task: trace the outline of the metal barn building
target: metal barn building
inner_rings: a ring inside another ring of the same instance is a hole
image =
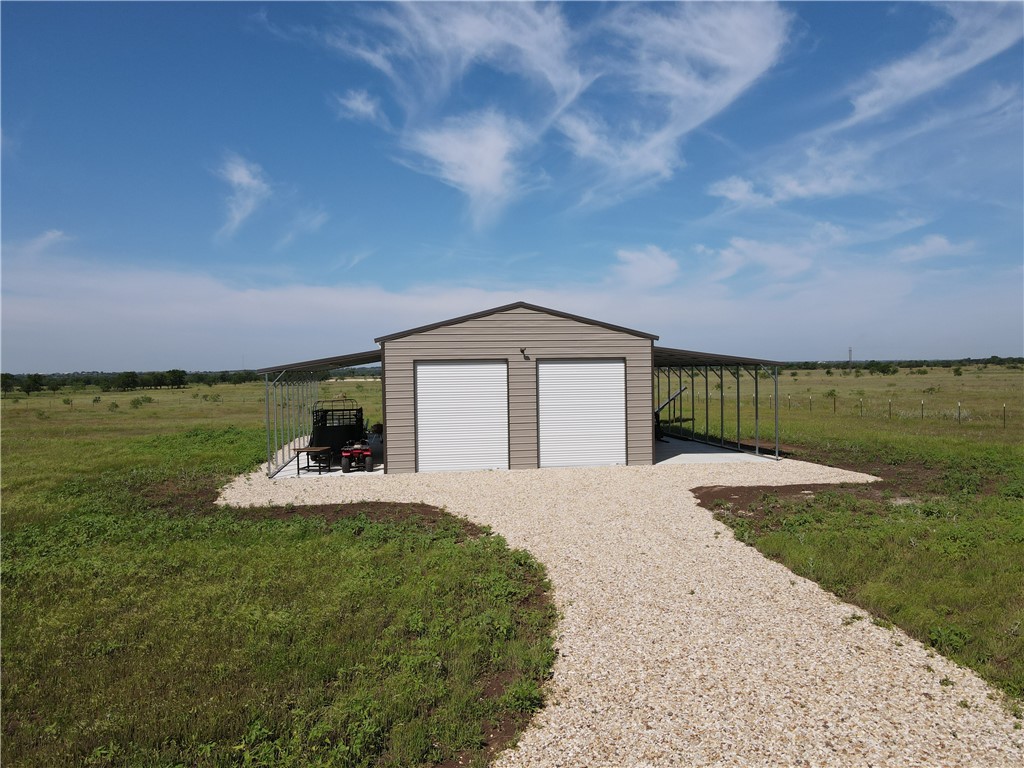
[[[453,469],[515,469],[557,466],[615,464],[648,464],[652,463],[651,370],[653,335],[520,303],[378,338],[382,350],[384,402],[388,473]]]
[[[654,347],[655,335],[520,302],[376,338],[379,350],[262,369],[267,382],[268,471],[272,474],[291,461],[295,450],[309,442],[309,412],[317,393],[317,372],[332,368],[381,362],[386,473],[482,469],[509,469],[626,464],[647,465],[654,463],[654,410],[662,399],[662,381],[678,382],[679,393],[687,389],[683,379],[703,375],[705,385],[713,372],[723,377],[726,364],[739,380],[742,368],[752,369],[756,388],[757,373],[770,367],[777,382],[775,362],[718,356]]]

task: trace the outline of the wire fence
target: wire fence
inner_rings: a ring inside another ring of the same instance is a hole
[[[869,421],[900,423],[912,422],[1020,430],[1024,425],[1024,405],[1008,401],[1002,403],[982,400],[927,397],[849,397],[818,394],[780,394],[777,403],[772,393],[755,399],[753,395],[741,398],[743,419],[758,406],[763,416],[772,413],[778,408],[783,430],[788,416],[801,419],[854,418]],[[735,403],[734,393],[710,392],[705,399],[703,391],[695,393],[692,411],[684,415],[693,417],[692,426],[698,431],[719,432],[723,415],[726,430],[735,427],[735,416],[729,410]],[[704,413],[712,414],[705,424]],[[727,405],[723,413],[720,406],[723,402]]]
[[[933,398],[873,398],[869,397],[847,398],[826,395],[817,397],[813,395],[799,396],[787,395],[779,398],[783,412],[805,411],[809,414],[844,416],[892,421],[923,420],[951,422],[959,425],[980,422],[1005,428],[1021,424],[1021,408],[1008,403],[997,404]],[[769,402],[767,408],[772,409],[776,404]]]

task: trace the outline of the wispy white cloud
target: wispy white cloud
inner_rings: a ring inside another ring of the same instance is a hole
[[[942,161],[948,162],[949,153],[972,143],[977,144],[1008,135],[1014,140],[1014,126],[1019,126],[1022,95],[1018,88],[993,86],[976,93],[940,111],[926,113],[902,124],[885,126],[857,139],[840,137],[828,126],[775,150],[763,167],[751,169],[751,177],[736,175],[711,183],[706,190],[709,195],[722,198],[738,207],[755,208],[803,200],[828,199],[890,190],[921,181]]]
[[[333,28],[317,33],[320,43],[347,56],[357,58],[385,75],[391,83],[392,94],[406,115],[398,141],[413,157],[406,164],[459,190],[467,197],[473,225],[480,227],[492,221],[506,205],[523,192],[523,179],[542,175],[526,171],[521,151],[536,144],[553,120],[585,87],[587,80],[571,57],[572,36],[557,6],[520,3],[412,4],[376,8],[364,14],[366,28]],[[464,108],[437,118],[439,105],[446,103],[455,87],[473,68],[484,68],[517,78],[530,94],[514,117],[511,105]],[[346,117],[368,120],[388,128],[380,102],[363,91],[350,91],[344,96],[334,96],[333,107]]]
[[[343,94],[331,93],[328,99],[330,104],[340,119],[358,120],[372,123],[388,129],[390,124],[378,98],[371,96],[366,90],[348,90]]]
[[[947,23],[940,25],[935,36],[912,54],[898,59],[874,70],[849,90],[854,113],[831,128],[835,130],[847,128],[862,122],[886,116],[914,99],[945,86],[951,81],[1006,50],[1024,37],[1020,3],[951,3],[938,6],[948,17]]]
[[[0,154],[4,157],[12,157],[18,154],[21,147],[21,141],[20,136],[13,132],[10,127],[0,128]]]
[[[923,238],[920,242],[899,248],[893,252],[893,256],[900,262],[917,262],[951,256],[962,256],[972,254],[975,249],[974,243],[969,241],[958,243],[951,242],[945,236],[932,234]]]
[[[806,149],[798,165],[793,171],[780,173],[773,177],[770,182],[771,187],[770,198],[773,202],[784,202],[796,199],[819,198],[831,198],[854,194],[877,188],[880,184],[869,169],[869,161],[879,152],[876,146],[847,144],[825,148],[821,146],[811,146]]]
[[[494,213],[523,190],[519,185],[470,182],[433,139],[458,135],[481,140],[473,145],[474,160],[492,169],[502,167],[502,179],[545,176],[546,171],[527,169],[527,164],[544,153],[511,152],[537,146],[555,131],[577,159],[586,177],[575,185],[586,203],[607,204],[671,178],[684,164],[679,147],[684,136],[728,107],[779,60],[789,35],[790,15],[774,4],[681,3],[654,7],[627,4],[600,12],[598,21],[573,28],[559,5],[526,3],[410,3],[365,9],[356,25],[283,31],[261,19],[275,34],[306,39],[366,64],[388,78],[391,95],[406,115],[399,138],[402,147],[426,160],[423,168],[467,195],[474,221],[480,224],[482,208]],[[505,140],[494,140],[497,120],[488,117],[488,137],[463,126],[482,123],[481,116],[499,114],[492,102],[465,103],[467,92],[458,86],[477,69],[514,79],[518,86],[500,107],[506,126],[515,126],[514,133],[503,131]],[[361,90],[331,96],[332,107],[341,116],[384,124],[382,104]]]
[[[584,97],[557,121],[573,152],[581,159],[595,164],[602,171],[592,190],[592,198],[617,197],[671,177],[682,164],[680,145],[682,138],[729,106],[778,62],[788,38],[790,16],[773,3],[742,4],[682,3],[653,6],[625,4],[601,24],[601,29],[612,36],[624,57],[604,62],[604,70],[590,94],[605,97],[612,91],[612,101],[599,103]],[[616,104],[613,110],[606,109],[606,103]]]
[[[68,243],[73,239],[62,231],[57,229],[50,229],[29,240],[5,245],[4,252],[4,259],[17,258],[32,260],[62,244]]]
[[[844,147],[835,147],[828,151],[819,146],[806,147],[797,157],[791,159],[792,169],[769,174],[760,184],[744,177],[734,176],[712,183],[707,190],[708,195],[723,198],[739,206],[748,207],[763,207],[795,200],[833,198],[870,191],[883,186],[883,182],[871,173],[870,165],[876,153],[875,147],[849,145]]]
[[[215,174],[229,185],[231,191],[226,200],[227,216],[225,223],[217,233],[217,238],[222,240],[231,238],[241,226],[272,194],[272,188],[262,168],[257,164],[246,159],[234,152],[228,152],[219,167],[215,170]]]
[[[286,248],[299,236],[315,233],[330,219],[329,214],[321,207],[301,210],[293,216],[286,232],[277,242],[275,248],[279,250]]]
[[[813,256],[819,250],[816,246],[806,243],[792,244],[772,243],[739,237],[730,238],[727,246],[714,253],[718,264],[716,271],[711,275],[711,280],[717,282],[730,278],[749,266],[757,266],[762,268],[775,278],[784,278],[791,277],[808,269],[813,263]]]
[[[759,240],[743,237],[731,237],[726,246],[717,250],[699,246],[696,253],[705,261],[711,260],[715,266],[707,279],[712,282],[725,281],[748,269],[756,269],[770,279],[785,281],[804,274],[818,263],[826,261],[830,254],[850,242],[851,236],[845,229],[827,222],[820,222],[814,226],[806,236],[776,241]]]
[[[493,110],[447,119],[442,125],[413,132],[406,139],[407,147],[425,160],[422,169],[468,196],[474,222],[478,227],[488,223],[504,206],[521,192],[523,179],[515,158],[526,142],[527,131],[522,125]]]
[[[352,269],[367,258],[374,254],[372,250],[365,250],[356,253],[344,258],[344,267],[347,269]]]
[[[757,191],[754,184],[751,180],[737,176],[732,176],[710,184],[707,191],[709,195],[723,198],[742,206],[759,207],[771,204],[775,202],[774,198],[769,194]]]
[[[1008,3],[958,3],[934,6],[943,17],[928,40],[912,52],[872,70],[845,91],[853,108],[851,115],[807,131],[772,151],[761,167],[714,182],[707,189],[708,194],[728,200],[733,206],[752,208],[803,200],[815,200],[889,191],[925,179],[936,165],[948,162],[948,153],[967,142],[978,142],[1020,123],[1021,95],[1019,87],[994,84],[909,114],[902,108],[922,96],[948,88],[953,81],[1019,42],[1023,34],[1021,5]]]
[[[652,289],[668,285],[674,282],[679,274],[679,263],[661,248],[655,245],[648,245],[641,250],[620,249],[615,253],[617,262],[611,269],[611,278],[619,286],[630,289]]]
[[[553,98],[554,108],[572,101],[587,82],[571,58],[572,37],[558,6],[527,3],[410,3],[375,9],[365,16],[370,25],[385,34],[372,36],[358,29],[331,29],[324,32],[323,41],[337,51],[360,59],[388,77],[396,88],[396,94],[408,114],[415,119],[420,112],[446,98],[451,88],[473,67],[483,65],[539,83]]]

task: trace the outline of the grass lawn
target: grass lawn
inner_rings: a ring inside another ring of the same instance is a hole
[[[265,458],[260,385],[220,385],[127,394],[82,392],[3,399],[2,634],[3,765],[263,765],[412,766],[444,763],[485,764],[541,703],[541,684],[551,669],[554,615],[543,570],[526,552],[510,550],[501,538],[431,507],[371,504],[235,511],[216,509],[212,502],[221,483]],[[373,409],[374,383],[341,387]]]
[[[896,376],[827,375],[824,370],[782,374],[780,382],[782,441],[797,458],[864,471],[884,479],[879,485],[823,488],[767,488],[725,493],[708,489],[698,495],[733,529],[737,537],[843,598],[870,611],[879,624],[893,623],[942,654],[973,669],[1010,695],[1017,715],[1024,700],[1024,426],[1022,422],[1024,375],[1018,368],[978,365],[956,372],[941,368],[903,370]],[[1007,406],[1007,425],[1003,427],[1003,403]],[[890,419],[888,401],[895,403]]]

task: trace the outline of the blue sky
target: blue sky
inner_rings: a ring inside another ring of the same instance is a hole
[[[521,299],[660,335],[665,346],[788,360],[821,359],[880,359],[1024,354],[1024,61],[1022,4],[827,3],[613,4],[2,3],[2,369],[9,372],[250,368],[370,349],[373,337]]]

